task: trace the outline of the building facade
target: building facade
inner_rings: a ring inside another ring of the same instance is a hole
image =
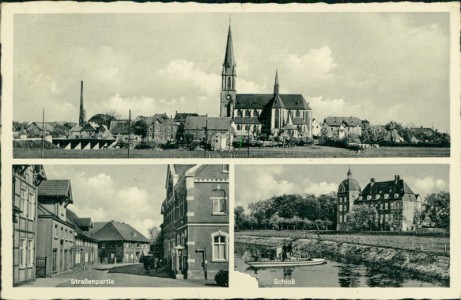
[[[220,136],[228,136],[228,145],[232,144],[231,140],[233,135],[234,127],[233,123],[231,118],[225,117],[187,117],[185,124],[184,133],[184,137],[191,136],[194,142],[205,142],[209,144],[212,142],[213,138],[216,134],[220,134]]]
[[[355,206],[366,206],[371,209],[370,211],[372,222],[375,226],[374,230],[395,231],[415,231],[421,222],[418,218],[422,208],[422,201],[419,194],[415,194],[399,175],[395,175],[394,180],[377,182],[373,177],[362,191],[358,182],[352,178],[352,174],[349,169],[347,177],[339,186],[337,195],[338,199],[337,204],[337,230],[348,230],[348,223],[349,216]]]
[[[166,185],[167,196],[162,205],[162,212],[164,220],[162,226],[164,237],[164,260],[175,274],[177,278],[191,279],[196,278],[213,278],[216,273],[222,269],[228,270],[229,254],[229,175],[228,165],[169,165],[167,174]]]
[[[78,269],[83,270],[87,269],[88,267],[97,263],[98,247],[98,242],[91,231],[93,224],[90,218],[79,218],[75,213],[68,209],[67,212],[67,218],[74,224],[75,230],[75,243],[73,261],[74,269]]]
[[[39,165],[13,165],[12,171],[13,203],[13,286],[15,286],[36,280],[36,266],[35,257],[37,241],[37,203],[38,187],[46,177],[43,167]]]
[[[111,220],[110,222],[96,222],[93,230],[94,236],[98,241],[98,261],[103,264],[124,263],[136,263],[140,261],[140,258],[148,253],[150,241],[138,231],[128,224]]]
[[[67,206],[73,203],[71,184],[70,180],[47,180],[40,185],[38,191],[38,217],[37,240],[37,252],[36,250],[37,261],[43,261],[41,277],[51,277],[57,274],[73,270],[73,259],[75,248],[75,226],[67,217]]]
[[[301,94],[279,94],[279,88],[278,75],[276,71],[274,90],[272,94],[238,94],[236,87],[236,66],[233,49],[231,27],[229,26],[226,49],[222,72],[222,80],[220,102],[220,117],[229,117],[233,119],[238,131],[242,130],[249,131],[253,136],[257,136],[262,133],[273,135],[278,135],[284,131],[284,127],[290,122],[293,124],[298,132],[295,136],[301,136],[312,137],[312,110],[307,102]]]
[[[146,137],[148,141],[152,141],[160,143],[165,143],[169,141],[174,141],[176,133],[176,125],[173,119],[169,117],[165,114],[155,114],[150,117],[138,116],[135,120],[135,122],[139,120],[144,120],[147,125],[147,135]]]
[[[353,134],[360,137],[362,134],[362,122],[359,118],[355,117],[334,117],[330,116],[325,118],[323,123],[324,131],[328,137],[338,137],[339,139],[343,139],[349,135]]]

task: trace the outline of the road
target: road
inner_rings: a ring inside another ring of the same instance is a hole
[[[37,278],[36,282],[30,285],[37,287],[191,287],[216,286],[213,280],[179,280],[171,278],[165,272],[145,271],[142,264],[129,264],[131,265],[116,266],[109,269],[96,267],[83,270],[68,272],[54,276],[51,278]]]

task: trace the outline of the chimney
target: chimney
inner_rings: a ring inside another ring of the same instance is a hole
[[[370,181],[370,185],[373,186],[375,182],[375,178],[371,178]]]
[[[398,181],[400,181],[400,176],[399,175],[395,175],[395,182],[397,185]]]

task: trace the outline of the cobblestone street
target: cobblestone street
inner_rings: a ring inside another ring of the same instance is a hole
[[[190,287],[217,286],[213,280],[179,280],[171,278],[167,273],[153,270],[149,272],[144,269],[142,264],[126,264],[124,265],[111,266],[103,265],[97,265],[92,268],[59,274],[51,278],[37,278],[35,282],[24,286],[39,287]]]

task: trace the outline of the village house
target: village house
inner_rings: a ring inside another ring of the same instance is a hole
[[[314,118],[312,122],[312,135],[315,139],[316,138],[320,137],[321,133],[321,131],[322,125]]]
[[[360,119],[356,117],[334,117],[330,116],[324,119],[323,126],[326,130],[325,131],[328,137],[332,137],[336,136],[340,139],[345,139],[348,135],[353,134],[360,137],[362,134],[362,123]]]
[[[37,190],[39,185],[46,179],[46,175],[43,166],[39,165],[13,165],[12,170],[12,178],[13,224],[13,286],[17,286],[29,282],[35,281],[37,272],[36,267],[35,258],[37,243]]]
[[[103,264],[124,263],[135,263],[140,261],[140,258],[148,253],[150,241],[130,225],[122,222],[114,221],[110,221],[108,222],[95,222],[93,230],[90,230],[98,241],[98,256],[99,262]]]
[[[67,216],[68,220],[74,224],[75,228],[75,247],[74,255],[73,259],[74,269],[79,269],[84,270],[88,267],[96,263],[97,263],[98,246],[98,242],[91,230],[93,228],[93,224],[90,218],[80,218],[73,212],[69,209],[67,209]]]
[[[75,226],[67,217],[67,206],[73,203],[71,184],[70,180],[47,180],[40,185],[38,189],[38,216],[37,239],[37,249],[36,251],[37,261],[43,261],[41,277],[50,277],[60,273],[73,270],[73,260],[75,245]]]
[[[379,226],[380,230],[391,231],[411,231],[416,230],[420,222],[417,217],[422,208],[422,201],[419,194],[415,194],[407,184],[399,175],[395,175],[394,180],[377,182],[373,177],[361,192],[358,182],[351,178],[351,172],[349,170],[347,179],[340,184],[338,191],[337,230],[347,229],[348,213],[352,211],[354,206],[361,205],[366,205],[370,208],[376,209],[376,213],[374,216],[374,222]]]
[[[435,134],[435,131],[431,128],[425,128],[421,126],[422,127],[412,128],[410,129],[412,134],[411,142],[414,143],[426,143],[431,141]]]
[[[231,139],[234,131],[234,125],[231,119],[227,117],[187,117],[185,124],[184,136],[188,135],[192,136],[195,142],[204,142],[211,143],[213,137],[218,133],[223,135],[227,135]],[[225,143],[228,145],[232,145],[232,140],[227,140]]]
[[[135,122],[139,120],[143,120],[147,123],[148,127],[147,137],[146,137],[148,141],[152,141],[160,143],[164,143],[175,140],[176,128],[174,120],[169,117],[165,114],[155,114],[150,117],[138,116],[135,120]]]
[[[136,143],[141,142],[142,139],[140,135],[134,134],[132,128],[130,128],[129,120],[112,120],[110,123],[110,131],[111,133],[116,139],[119,142],[127,143],[130,138],[131,143]],[[131,135],[127,134],[131,131]]]
[[[197,117],[201,116],[197,113],[178,113],[177,110],[174,118],[174,120],[173,118],[175,124],[178,126],[182,124],[185,124],[187,117]]]
[[[164,235],[164,260],[168,265],[177,278],[195,279],[204,277],[211,278],[221,269],[228,270],[229,255],[229,165],[169,165],[166,180],[166,198],[162,204],[163,223],[161,227]]]

